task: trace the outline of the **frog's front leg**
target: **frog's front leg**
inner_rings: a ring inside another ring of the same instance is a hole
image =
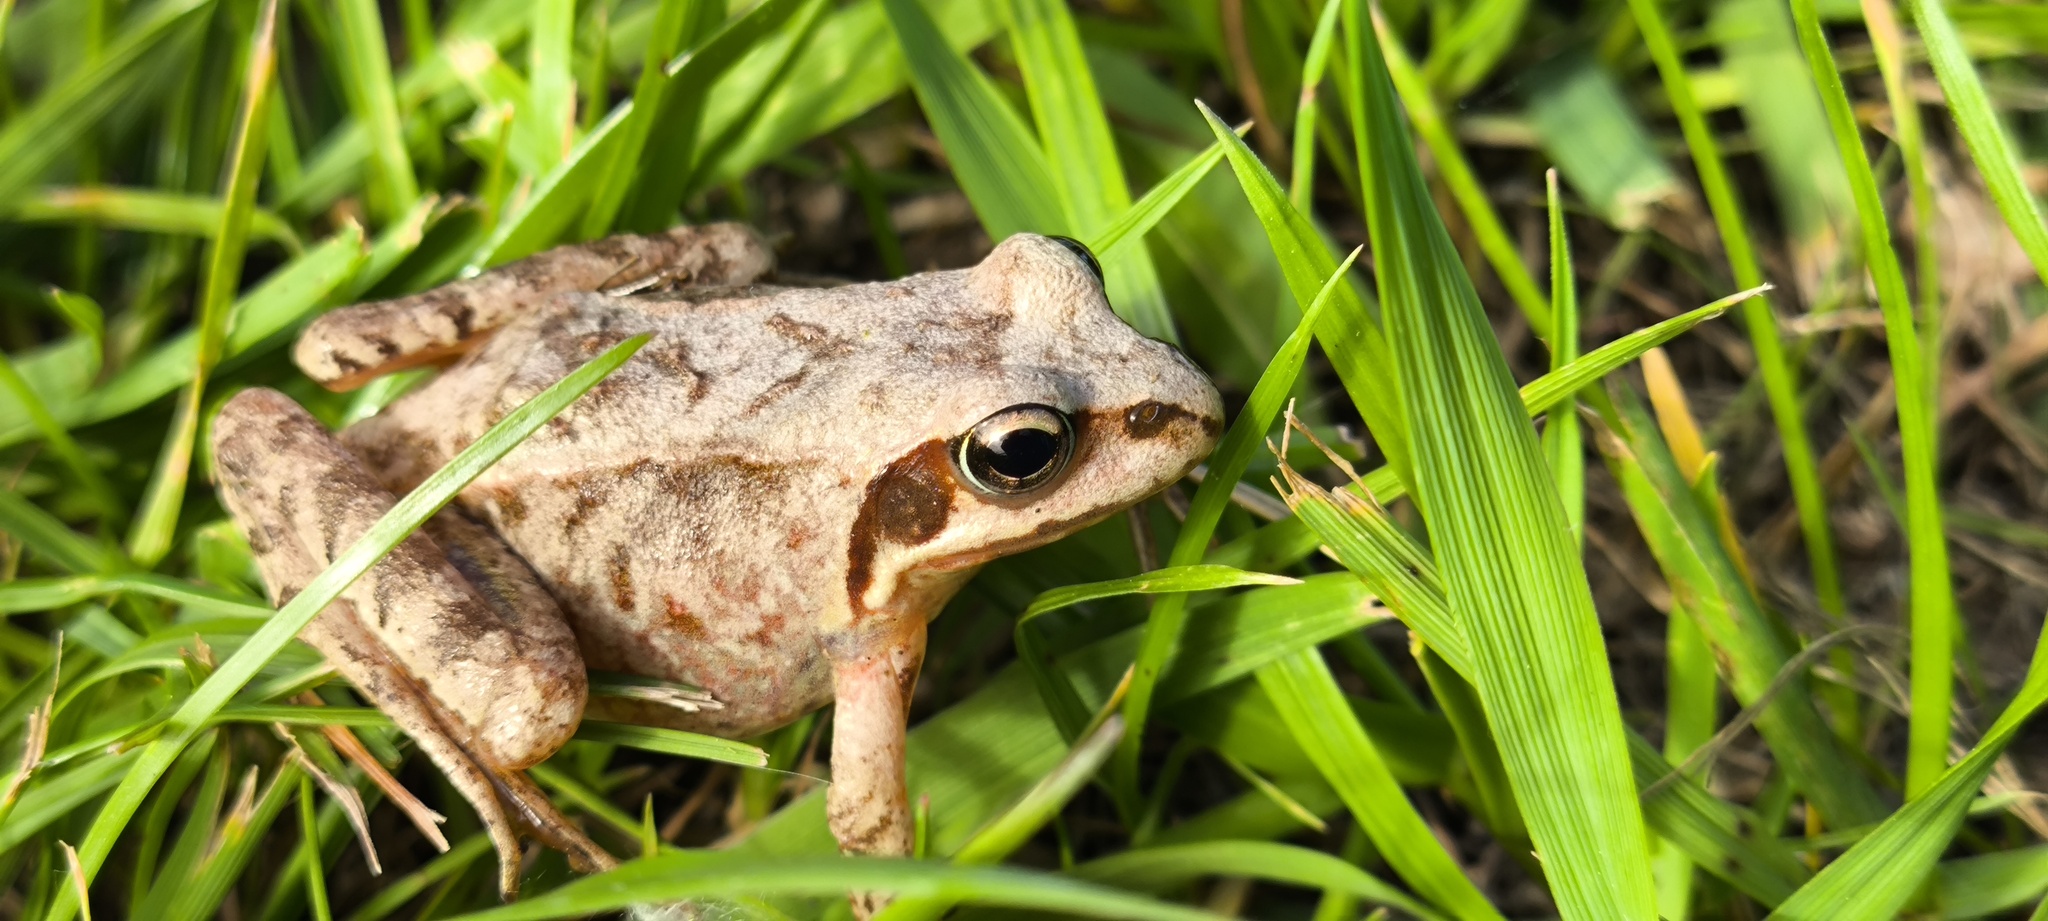
[[[908,710],[925,650],[926,632],[922,620],[883,637],[868,637],[833,655],[835,698],[831,763],[832,784],[827,793],[828,824],[844,853],[880,856],[908,856],[912,851],[915,831],[908,803],[905,756]],[[855,913],[863,918],[887,904],[888,897],[874,893],[854,893]]]
[[[516,891],[520,853],[517,832],[523,827],[588,871],[608,868],[616,862],[557,811],[521,770],[548,757],[573,734],[583,711],[588,682],[574,637],[558,608],[521,561],[480,526],[448,510],[399,545],[319,614],[302,636],[411,737],[477,809],[499,853],[501,890],[508,898]],[[250,546],[275,604],[283,605],[393,506],[395,500],[325,428],[283,394],[261,389],[241,392],[224,407],[214,425],[216,463],[223,499]]]

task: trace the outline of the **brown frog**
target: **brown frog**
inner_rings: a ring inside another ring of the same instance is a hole
[[[926,624],[983,562],[1049,542],[1134,504],[1180,478],[1212,449],[1223,424],[1219,396],[1204,375],[1172,347],[1139,334],[1111,313],[1094,256],[1072,240],[1019,233],[972,268],[824,289],[767,286],[774,259],[751,230],[731,224],[565,246],[416,296],[334,310],[310,326],[294,354],[304,372],[337,391],[404,367],[445,363],[445,371],[374,416],[333,435],[279,392],[249,389],[226,404],[213,428],[218,475],[226,506],[248,540],[275,603],[283,604],[406,493],[507,413],[590,358],[641,332],[653,338],[627,363],[494,466],[319,615],[303,636],[414,739],[479,811],[500,854],[502,889],[514,892],[521,829],[592,870],[613,865],[521,772],[557,751],[587,712],[746,739],[834,702],[828,824],[847,853],[907,855],[913,834],[903,775],[907,708],[925,651]],[[693,684],[716,700],[693,713],[587,698],[587,668]]]

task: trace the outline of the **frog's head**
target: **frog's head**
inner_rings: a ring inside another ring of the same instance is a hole
[[[1172,345],[1145,337],[1115,315],[1105,294],[1100,266],[1085,246],[1065,238],[1020,234],[1004,240],[981,264],[965,272],[941,273],[951,311],[983,346],[975,373],[954,373],[938,358],[908,389],[927,393],[926,441],[894,456],[869,479],[851,538],[848,580],[855,618],[882,608],[931,615],[975,567],[991,559],[1043,545],[1132,506],[1183,477],[1214,448],[1223,430],[1222,401],[1209,379]]]

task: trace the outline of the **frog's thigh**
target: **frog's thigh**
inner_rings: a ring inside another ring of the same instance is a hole
[[[773,256],[752,230],[740,224],[712,224],[645,236],[625,235],[558,247],[413,296],[341,308],[318,317],[299,339],[293,358],[306,374],[333,390],[348,390],[391,371],[447,360],[468,350],[472,341],[535,309],[557,294],[608,290],[646,280],[692,285],[739,285],[754,282],[773,269]]]
[[[503,886],[515,885],[519,852],[513,817],[547,843],[592,866],[607,866],[611,859],[573,827],[517,770],[546,758],[573,734],[583,708],[587,681],[574,638],[562,616],[519,561],[475,524],[446,513],[424,532],[410,536],[347,590],[308,627],[303,637],[412,737],[480,812],[500,852]],[[288,398],[270,390],[248,390],[229,401],[214,424],[215,453],[223,499],[251,545],[274,602],[284,604],[387,511],[395,501],[320,424]]]

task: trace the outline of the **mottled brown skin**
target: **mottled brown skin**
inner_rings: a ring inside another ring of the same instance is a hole
[[[597,869],[611,860],[547,804],[518,771],[557,750],[585,712],[585,668],[653,676],[705,688],[721,706],[692,712],[632,710],[630,716],[739,739],[759,734],[836,700],[828,820],[847,852],[905,855],[912,839],[902,760],[907,708],[924,652],[926,623],[982,562],[1048,542],[1129,506],[1181,477],[1211,449],[1221,430],[1221,403],[1207,379],[1172,347],[1144,338],[1114,316],[1088,263],[1051,239],[1023,234],[1002,242],[978,267],[824,290],[757,286],[773,262],[750,231],[718,225],[565,248],[414,298],[335,311],[309,330],[297,353],[309,374],[339,389],[397,368],[460,356],[444,373],[374,416],[332,437],[281,394],[252,390],[230,401],[215,429],[225,503],[249,539],[275,600],[283,602],[392,504],[513,408],[610,346],[646,331],[654,337],[634,358],[474,482],[451,507],[327,609],[305,636],[413,736],[480,810],[498,843],[507,891],[516,881],[518,827]],[[1053,407],[1073,421],[1072,457],[1058,475],[1021,495],[995,495],[962,473],[956,446],[981,419],[1020,403]],[[717,287],[606,295],[625,276]]]

